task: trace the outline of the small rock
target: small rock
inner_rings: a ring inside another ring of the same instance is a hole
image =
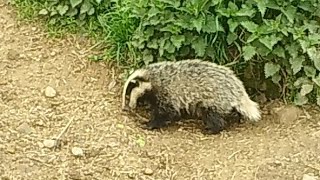
[[[47,86],[45,90],[45,95],[46,97],[50,97],[51,98],[56,96],[56,94],[57,94],[55,89],[50,86]]]
[[[319,178],[315,176],[307,174],[304,174],[303,176],[303,180],[318,180]]]
[[[56,141],[54,140],[44,140],[43,143],[44,147],[51,148],[55,147],[56,145]]]
[[[83,154],[84,154],[82,149],[78,147],[73,147],[72,150],[71,149],[73,155],[76,156],[83,156]]]
[[[11,146],[7,147],[7,152],[11,154],[13,154],[17,151],[16,150],[14,146]]]
[[[129,174],[128,172],[128,178],[132,179],[136,178],[135,177],[134,173],[130,172]]]
[[[9,49],[8,54],[7,52],[7,56],[8,60],[18,60],[20,55],[17,51],[13,49]]]
[[[45,147],[43,143],[39,142],[37,142],[37,143],[40,148],[44,148]]]
[[[52,56],[55,56],[56,54],[57,53],[53,51],[49,54]]]
[[[33,30],[31,31],[36,31],[38,29],[35,27],[30,28]]]
[[[152,175],[153,174],[153,170],[149,168],[147,168],[144,170],[144,174],[147,175]]]
[[[33,130],[28,124],[29,123],[25,123],[25,122],[21,124],[17,129],[17,131],[21,133],[29,134],[34,131]]]
[[[290,124],[297,120],[298,120],[299,117],[301,113],[301,111],[298,107],[292,106],[287,106],[282,108],[275,113],[277,118],[276,119],[281,123]]]

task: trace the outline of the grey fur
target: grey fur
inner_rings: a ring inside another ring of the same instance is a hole
[[[123,103],[122,107],[126,108],[126,102],[125,95],[129,84],[134,81],[138,82],[139,86],[132,89],[130,97],[130,108],[135,108],[139,98],[147,94],[151,95],[146,100],[153,104],[153,111],[149,126],[153,128],[159,128],[163,126],[163,122],[178,119],[186,114],[192,117],[201,117],[210,128],[215,128],[211,126],[222,126],[217,130],[213,130],[215,134],[224,128],[224,124],[223,117],[231,113],[234,109],[249,120],[255,122],[260,120],[261,116],[258,104],[250,99],[241,81],[236,76],[232,70],[224,66],[209,62],[196,59],[191,60],[186,60],[175,62],[164,62],[154,63],[135,71],[128,79],[124,87],[123,94]]]

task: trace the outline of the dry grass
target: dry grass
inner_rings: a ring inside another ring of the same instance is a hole
[[[155,179],[163,180],[168,179],[237,179],[241,180],[250,179],[302,179],[304,174],[313,173],[313,176],[319,176],[320,166],[320,132],[318,111],[306,111],[311,115],[309,120],[301,114],[299,118],[283,118],[280,123],[270,115],[265,116],[263,121],[257,125],[243,124],[219,135],[206,136],[201,133],[201,127],[193,123],[171,126],[161,131],[149,131],[141,129],[139,119],[120,112],[120,97],[121,85],[119,81],[119,73],[110,66],[104,63],[93,63],[86,60],[87,55],[94,53],[95,45],[80,37],[69,36],[63,39],[51,39],[35,25],[23,24],[16,21],[14,12],[0,0],[0,135],[0,176],[4,179]],[[60,143],[55,148],[47,148],[43,142],[59,136]],[[47,86],[53,87],[57,94],[52,98],[46,97],[44,91]],[[76,157],[71,150],[75,147],[81,148],[84,153]],[[267,109],[276,109],[272,105]]]

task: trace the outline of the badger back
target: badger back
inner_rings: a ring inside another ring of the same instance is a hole
[[[184,60],[176,62],[168,62],[168,61],[151,64],[145,68],[150,72],[149,76],[150,80],[158,91],[167,100],[174,105],[177,110],[182,107],[188,110],[190,105],[194,105],[196,103],[201,103],[206,106],[216,105],[219,109],[220,103],[226,107],[221,107],[221,112],[228,108],[228,106],[235,104],[245,91],[241,81],[237,78],[232,70],[227,67],[215,64],[215,63],[204,61],[197,59],[193,59],[191,60]]]

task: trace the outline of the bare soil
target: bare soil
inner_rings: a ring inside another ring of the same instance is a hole
[[[120,112],[120,96],[122,85],[119,78],[121,74],[114,68],[106,63],[87,61],[88,55],[96,53],[92,47],[95,45],[84,38],[70,35],[62,39],[51,39],[36,24],[26,24],[18,21],[14,12],[4,1],[0,0],[0,163],[0,178],[5,179],[118,179],[156,179],[160,180],[171,179],[177,180],[192,179],[207,180],[212,179],[265,180],[306,179],[316,179],[320,177],[320,123],[318,110],[310,107],[305,111],[289,106],[284,106],[279,103],[270,104],[264,108],[264,116],[262,121],[255,125],[244,123],[218,135],[203,135],[199,123],[193,122],[173,125],[160,131],[148,131],[141,128],[141,118]],[[59,135],[67,127],[69,127],[60,138],[58,148],[50,148],[49,140]],[[72,148],[81,149],[73,152]]]

